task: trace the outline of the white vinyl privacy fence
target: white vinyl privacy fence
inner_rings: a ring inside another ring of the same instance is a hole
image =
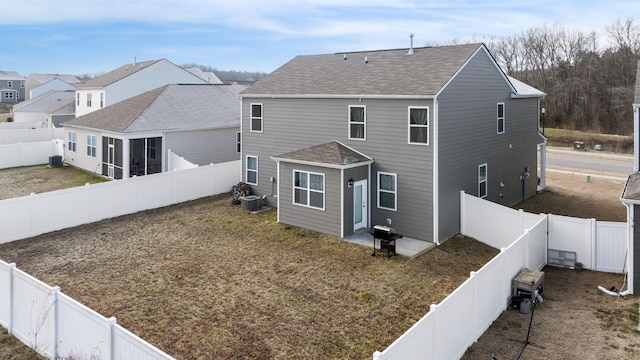
[[[511,209],[461,192],[461,233],[500,249],[500,253],[477,272],[471,272],[470,278],[440,303],[432,305],[428,313],[382,352],[374,352],[373,360],[402,359],[458,359],[463,356],[467,348],[475,342],[508,305],[511,294],[512,281],[523,268],[541,269],[547,264],[547,249],[556,246],[560,250],[577,252],[577,260],[583,262],[585,268],[603,271],[623,272],[624,257],[626,252],[626,223],[598,222],[592,219],[580,219],[544,214],[537,215]]]
[[[4,144],[0,145],[0,169],[45,164],[49,163],[49,157],[57,155],[63,156],[64,142],[62,139],[45,141]]]
[[[119,325],[114,318],[107,318],[90,309],[61,292],[59,287],[52,287],[34,278],[28,274],[16,268],[15,264],[8,264],[0,260],[0,323],[11,334],[41,354],[51,359],[102,359],[106,360],[125,359],[135,359],[168,360],[173,358]]]
[[[167,172],[78,187],[0,201],[0,243],[31,237],[48,232],[98,221],[104,219],[170,205],[207,196],[229,192],[232,186],[238,183],[241,177],[240,160],[177,171]]]
[[[0,129],[0,144],[12,144],[30,142],[35,142],[48,141],[56,139],[63,139],[64,133],[62,128],[43,128],[38,127],[38,128],[7,129],[4,130]]]

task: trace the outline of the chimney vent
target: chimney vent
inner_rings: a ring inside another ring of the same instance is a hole
[[[365,63],[368,63],[368,58],[366,55],[364,58]]]
[[[414,52],[413,47],[413,39],[414,35],[412,32],[410,35],[410,47],[408,52],[407,55],[413,55]]]

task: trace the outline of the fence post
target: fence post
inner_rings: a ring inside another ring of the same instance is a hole
[[[466,221],[465,210],[466,212],[465,205],[466,201],[465,197],[465,193],[463,189],[460,192],[460,233],[464,235],[466,234],[466,227],[465,225]]]
[[[596,270],[596,223],[597,225],[596,219],[592,218],[590,220],[589,218],[590,232],[590,265],[591,263],[590,269],[592,270]]]
[[[115,317],[112,317],[107,319],[107,327],[108,325],[106,344],[107,344],[106,348],[107,352],[106,357],[107,360],[115,360],[115,356],[114,351],[115,347],[114,340],[114,327],[117,321]]]
[[[472,300],[474,309],[473,314],[473,330],[473,335],[474,341],[478,339],[479,337],[478,335],[477,337],[478,327],[478,317],[477,315],[479,311],[477,297],[478,299],[477,284],[477,280],[475,279],[476,273],[475,271],[471,271],[469,276],[472,281],[473,281],[473,285],[472,290],[473,288]]]
[[[436,304],[432,304],[431,303],[429,312],[433,312],[433,316],[432,314],[433,319],[434,329],[438,328],[437,327],[437,311],[438,305]],[[437,347],[436,336],[437,331],[433,331],[433,339],[432,344],[434,344],[432,353],[431,358],[432,359],[437,359],[438,352],[437,351],[438,345]]]
[[[9,266],[9,309],[8,330],[8,334],[12,335],[14,312],[14,300],[15,296],[14,281],[16,265],[15,263],[10,263]]]
[[[52,359],[57,359],[58,357],[57,351],[59,327],[59,322],[58,301],[60,290],[60,286],[56,286],[52,288],[52,300],[53,310],[52,314],[53,318],[53,323],[52,346]]]

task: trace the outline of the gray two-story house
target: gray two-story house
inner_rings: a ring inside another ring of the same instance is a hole
[[[464,45],[298,56],[242,92],[243,181],[251,185],[253,194],[263,197],[265,204],[277,207],[278,221],[341,237],[345,237],[376,225],[385,225],[408,237],[437,243],[459,232],[460,190],[503,204],[512,205],[534,194],[537,187],[537,146],[545,140],[539,134],[539,101],[545,94],[507,76],[483,44]]]
[[[7,103],[15,103],[20,102],[25,100],[25,78],[18,73],[14,71],[0,71],[0,102]]]

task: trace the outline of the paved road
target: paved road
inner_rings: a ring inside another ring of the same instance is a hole
[[[624,174],[626,175],[634,172],[633,167],[633,155],[621,155],[602,153],[591,151],[562,150],[550,148],[547,152],[547,168],[554,168],[558,167],[563,168],[578,169],[590,171],[599,171],[611,173]]]

